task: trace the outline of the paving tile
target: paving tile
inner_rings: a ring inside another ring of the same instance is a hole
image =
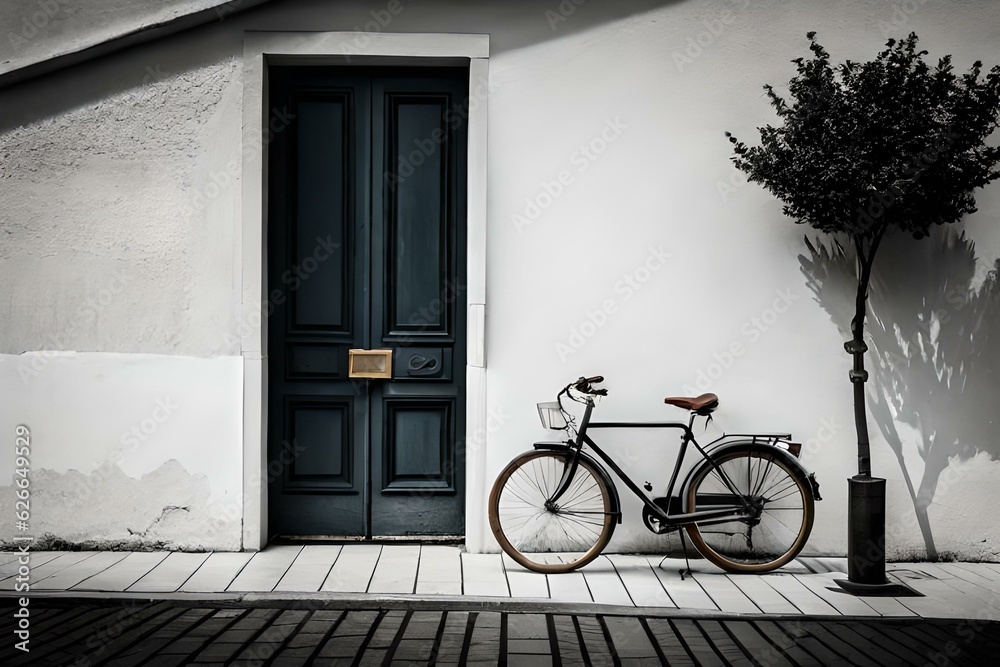
[[[754,620],[750,624],[775,647],[780,655],[798,665],[819,665],[815,658],[801,647],[796,644],[795,640],[774,623],[770,621]]]
[[[757,663],[771,667],[794,667],[794,663],[786,656],[782,650],[777,648],[759,631],[749,622],[739,621],[725,622],[726,628],[736,640],[754,659]]]
[[[373,594],[386,593],[395,593],[406,594],[415,592],[421,549],[419,545],[384,545],[382,549],[378,562],[369,583],[368,592]]]
[[[836,609],[838,613],[851,616],[880,616],[879,612],[865,602],[862,598],[851,595],[839,588],[834,579],[844,578],[842,574],[838,573],[802,575],[793,575],[800,582],[819,597]]]
[[[325,639],[325,633],[309,633],[300,631],[290,638],[281,654],[285,656],[285,650],[290,649],[304,648],[308,647],[313,648],[317,647]]]
[[[426,665],[430,658],[433,647],[433,642],[424,640],[416,640],[402,639],[397,646],[393,654],[393,664],[405,662],[417,662]]]
[[[273,546],[255,554],[226,589],[227,592],[252,591],[272,591],[285,574],[302,549],[298,546]]]
[[[545,574],[518,569],[513,570],[508,567],[505,559],[505,572],[509,589],[513,598],[530,599],[549,599],[549,593],[547,579]]]
[[[97,628],[91,627],[83,644],[89,649],[88,653],[96,658],[105,659],[115,657],[139,640],[148,637],[150,632],[176,619],[184,613],[184,609],[164,603],[156,603],[125,608],[110,621],[105,621]]]
[[[404,638],[410,640],[432,640],[437,636],[444,613],[438,611],[414,611],[409,620],[406,627]]]
[[[210,553],[190,553],[176,552],[170,554],[136,582],[127,589],[130,592],[141,592],[148,593],[177,591],[205,562],[209,557]]]
[[[805,621],[804,624],[810,634],[817,642],[821,643],[847,660],[850,664],[861,667],[882,667],[872,656],[858,649],[854,642],[848,642],[827,631],[823,624],[815,622]]]
[[[507,614],[507,633],[508,641],[516,639],[543,639],[548,640],[549,633],[546,618],[544,614],[515,613]]]
[[[387,649],[391,646],[404,623],[407,621],[408,613],[398,610],[393,610],[385,613],[376,627],[375,632],[371,634],[368,646],[369,649]]]
[[[572,617],[556,615],[552,617],[552,628],[554,632],[559,656],[563,665],[580,665],[585,664],[580,647],[580,641]]]
[[[69,566],[40,581],[34,588],[38,590],[67,590],[100,573],[127,557],[130,552],[99,552],[91,556]]]
[[[837,610],[801,583],[794,575],[786,574],[771,574],[760,577],[764,581],[789,601],[804,614],[817,615],[840,615]]]
[[[421,545],[420,553],[416,592],[420,594],[431,594],[462,595],[462,579],[461,550],[455,546],[437,545]]]
[[[349,664],[358,653],[365,638],[364,636],[344,636],[340,637],[331,637],[324,645],[317,656],[325,660],[333,658],[343,658],[347,659]]]
[[[578,632],[587,655],[587,664],[597,666],[612,665],[613,663],[611,651],[606,639],[602,628],[596,617],[581,616],[576,619],[578,626]]]
[[[183,636],[212,614],[210,609],[188,609],[158,628],[153,632],[144,636],[141,641],[116,654],[113,660],[107,664],[123,667],[131,667],[144,662],[160,652],[164,647],[179,637]]]
[[[898,662],[899,656],[887,649],[886,642],[878,641],[874,642],[853,631],[848,624],[840,623],[829,623],[824,625],[824,629],[865,654],[881,665],[890,665]]]
[[[122,592],[134,584],[164,560],[169,555],[163,552],[136,552],[129,555],[100,572],[72,587],[72,590]]]
[[[687,576],[682,580],[678,571],[683,567],[683,561],[679,559],[664,559],[653,557],[648,559],[654,573],[660,581],[661,585],[678,608],[704,609],[717,611],[718,607],[694,577]]]
[[[200,662],[211,661],[220,661],[224,662],[236,656],[242,647],[242,643],[228,643],[220,641],[216,641],[208,645],[195,656],[195,660]]]
[[[614,554],[607,556],[614,566],[632,601],[638,607],[655,607],[672,608],[677,607],[663,587],[646,557]]]
[[[474,554],[462,553],[462,564],[464,595],[505,597],[509,597],[510,593],[500,554]]]
[[[500,614],[489,612],[479,612],[476,616],[472,636],[467,648],[467,663],[472,664],[478,661],[495,661],[499,653],[500,623],[501,624]]]
[[[0,580],[10,577],[16,576],[23,565],[20,560],[26,555],[27,557],[27,566],[29,570],[34,571],[46,563],[54,560],[67,552],[51,551],[28,551],[27,554],[22,554],[19,552],[3,552],[3,558],[0,558]]]
[[[726,577],[736,585],[745,596],[749,598],[760,611],[770,614],[800,614],[799,610],[784,597],[765,582],[761,576],[757,575],[733,575]]]
[[[340,554],[342,547],[337,545],[308,545],[303,547],[287,571],[275,587],[274,591],[291,592],[318,592]]]
[[[179,590],[183,592],[197,593],[202,592],[224,592],[254,555],[250,552],[230,553],[215,552],[211,554],[203,563],[181,586]]]
[[[690,619],[672,619],[669,623],[677,635],[685,644],[697,663],[706,667],[721,667],[726,664],[712,646],[703,629]]]
[[[650,641],[645,629],[638,618],[634,617],[614,616],[603,616],[603,621],[613,644],[619,657],[623,659],[630,658],[657,658],[657,652]]]
[[[344,545],[341,552],[322,586],[321,590],[327,592],[366,592],[379,559],[382,547],[376,544],[351,544]]]
[[[56,557],[42,564],[31,566],[30,581],[32,588],[44,589],[42,582],[53,575],[102,552],[58,552]],[[0,581],[0,590],[6,590],[13,591],[17,582],[16,578],[12,576]]]
[[[712,599],[721,611],[737,613],[760,613],[760,608],[727,577],[723,575],[698,575],[693,578]]]
[[[727,663],[736,667],[752,667],[754,664],[746,654],[740,645],[734,642],[723,626],[718,621],[698,619],[696,623],[705,635],[708,641]]]
[[[598,604],[604,604],[630,606],[634,606],[633,601],[612,562],[606,556],[601,556],[579,570],[584,576],[593,601]]]
[[[461,655],[468,626],[469,612],[461,611],[447,611],[445,615],[445,626],[438,647],[436,658],[439,664],[448,663],[458,663]]]
[[[982,602],[973,596],[964,594],[943,581],[928,579],[905,579],[906,583],[926,597],[912,597],[898,598],[900,603],[915,613],[925,618],[974,618],[983,608]]]

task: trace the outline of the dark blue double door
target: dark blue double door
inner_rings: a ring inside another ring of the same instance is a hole
[[[435,536],[464,534],[465,289],[466,131],[463,104],[467,97],[467,70],[275,67],[269,70],[269,109],[278,129],[268,147],[268,259],[269,285],[268,352],[269,421],[268,474],[269,533],[273,536]],[[349,377],[350,349],[393,350],[390,379],[361,379]],[[280,129],[279,118],[291,119],[286,129]]]

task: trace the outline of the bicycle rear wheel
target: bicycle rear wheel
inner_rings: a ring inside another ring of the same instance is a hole
[[[687,497],[688,513],[742,503],[723,481],[722,472],[735,488],[755,509],[753,516],[735,517],[688,525],[687,530],[694,545],[709,561],[730,572],[757,573],[769,571],[785,565],[801,551],[811,531],[814,518],[814,500],[807,480],[802,472],[785,461],[781,453],[770,448],[752,446],[725,452],[713,457],[716,467],[706,461],[694,475]]]
[[[570,486],[554,505],[546,503],[559,487],[566,465],[567,453],[551,451],[532,451],[517,457],[501,473],[494,484],[489,499],[489,516],[491,528],[502,549],[514,560],[529,570],[547,573],[569,572],[590,562],[599,555],[610,539],[617,519],[612,512],[611,496],[602,476],[589,461],[581,459]]]

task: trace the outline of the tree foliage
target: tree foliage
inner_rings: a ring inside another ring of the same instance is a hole
[[[764,89],[782,124],[760,128],[761,145],[751,147],[727,133],[734,146],[733,162],[750,180],[761,184],[783,202],[785,214],[824,233],[847,235],[856,263],[856,290],[851,328],[852,339],[844,347],[855,359],[849,376],[854,387],[854,407],[858,441],[858,478],[871,478],[870,451],[864,384],[869,378],[864,361],[866,304],[875,256],[887,231],[905,231],[918,239],[927,236],[932,226],[951,223],[976,210],[974,191],[1000,177],[1000,148],[986,143],[1000,122],[1000,65],[983,75],[981,62],[975,62],[966,74],[955,75],[949,55],[932,67],[926,63],[914,33],[899,41],[891,39],[872,62],[831,64],[829,53],[817,42],[815,32],[809,32],[811,57],[794,59],[798,71],[788,84],[788,101],[767,84]]]
[[[940,59],[935,67],[928,65],[913,33],[901,41],[891,40],[872,62],[832,64],[828,53],[809,32],[811,57],[793,59],[798,71],[788,84],[788,101],[769,85],[763,87],[782,124],[760,128],[760,146],[749,146],[727,133],[734,146],[734,163],[753,181],[763,185],[783,202],[785,215],[825,233],[843,232],[870,240],[886,228],[899,228],[921,239],[932,225],[950,223],[976,210],[973,191],[1000,177],[1000,148],[984,143],[997,126],[1000,109],[1000,65],[983,75],[981,62],[976,61],[966,74],[955,75],[949,55]]]

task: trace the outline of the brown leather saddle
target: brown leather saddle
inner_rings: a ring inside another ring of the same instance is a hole
[[[705,393],[696,397],[668,397],[663,400],[666,404],[671,405],[694,412],[699,415],[709,415],[718,407],[719,403],[718,396],[713,393]]]

